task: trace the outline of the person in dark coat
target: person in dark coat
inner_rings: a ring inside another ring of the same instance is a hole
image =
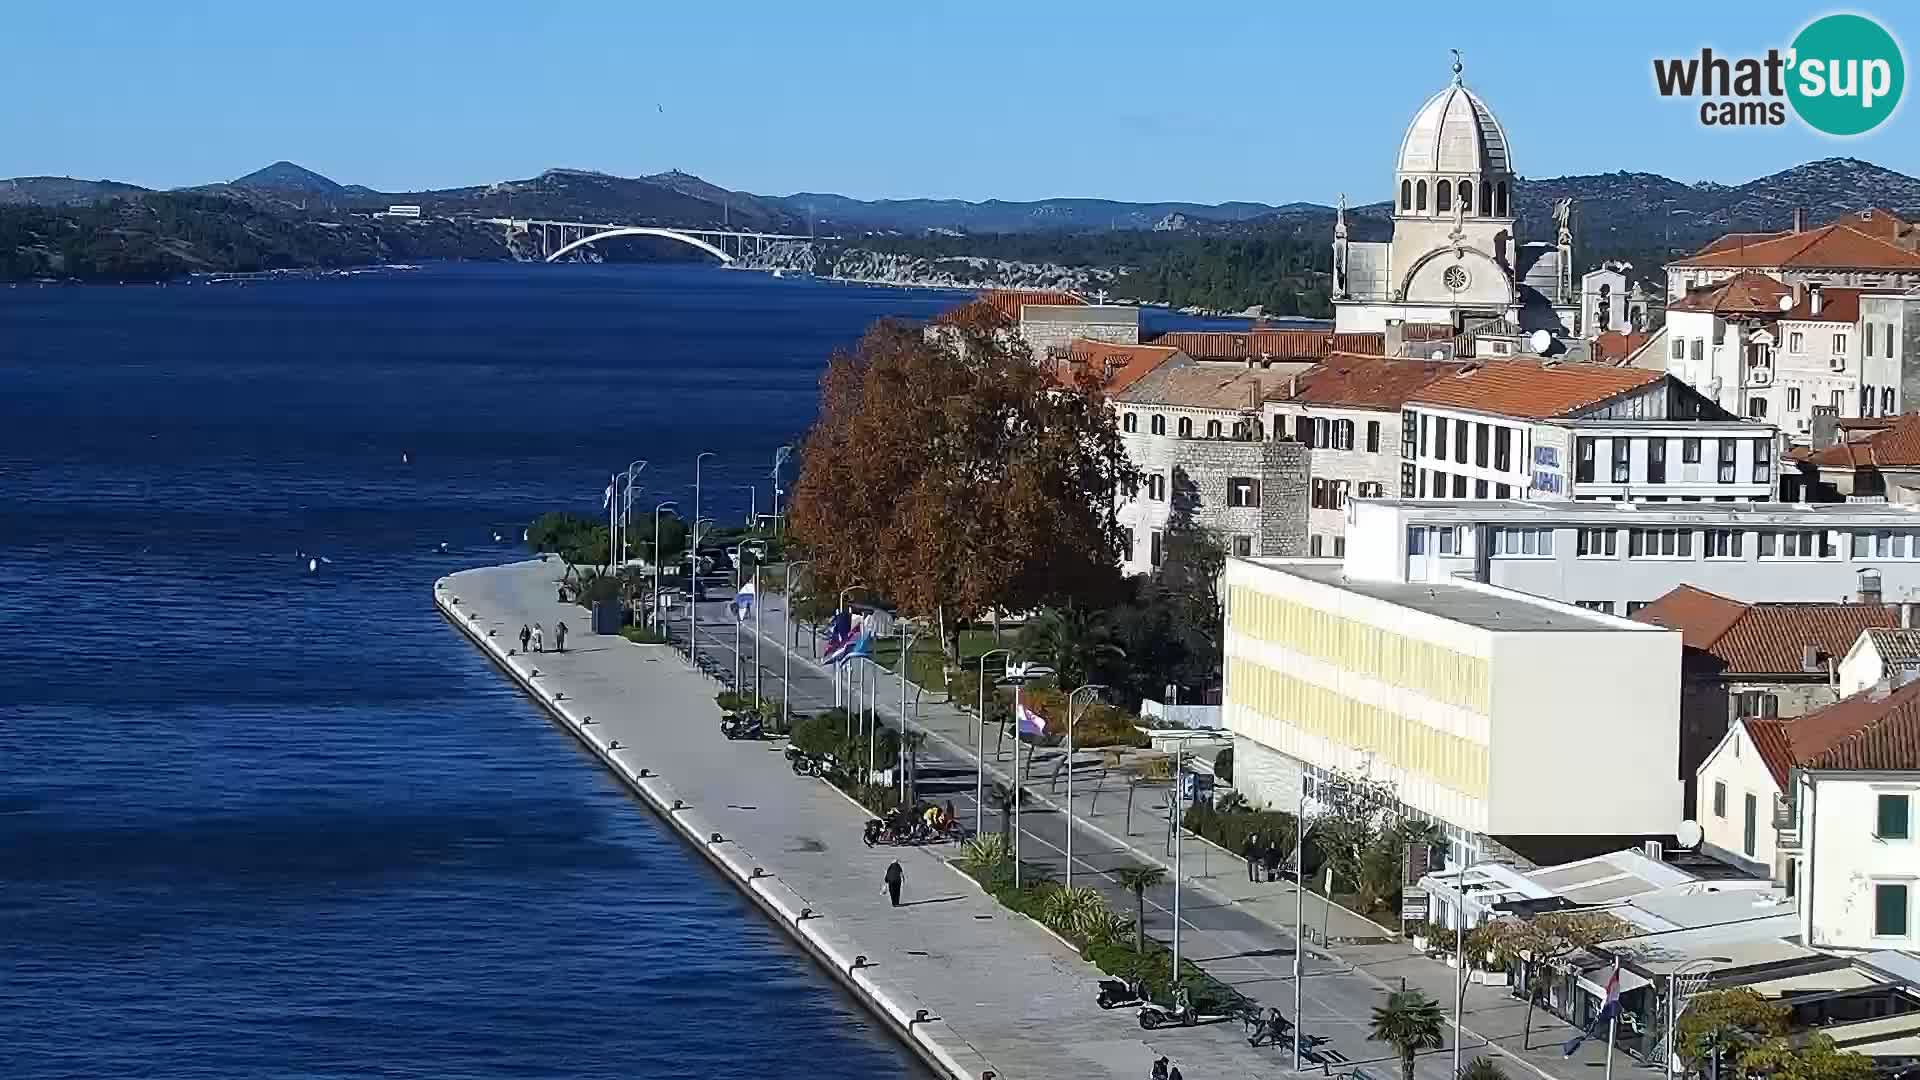
[[[557,652],[565,653],[566,639],[568,632],[566,622],[562,621],[556,623],[555,632],[556,644]]]
[[[897,907],[901,905],[901,891],[905,873],[897,860],[890,863],[885,872],[884,879],[892,907]]]
[[[1150,1074],[1150,1080],[1168,1080],[1169,1072],[1169,1060],[1163,1055],[1153,1063]]]
[[[1241,853],[1247,865],[1248,878],[1251,883],[1259,880],[1259,868],[1262,852],[1260,837],[1250,833],[1243,842]]]
[[[528,651],[531,637],[531,628],[524,623],[519,633],[520,646],[520,650],[523,654]]]
[[[1281,862],[1281,853],[1279,844],[1275,842],[1268,845],[1264,853],[1267,878],[1269,882],[1279,880],[1279,870]]]

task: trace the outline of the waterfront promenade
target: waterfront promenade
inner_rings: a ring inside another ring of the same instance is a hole
[[[1102,1012],[1093,1003],[1098,971],[1047,930],[1003,908],[945,863],[953,847],[868,849],[859,838],[866,813],[823,782],[794,776],[781,753],[784,742],[730,742],[718,734],[713,684],[684,665],[673,651],[586,633],[583,609],[555,601],[559,564],[531,561],[452,574],[434,586],[438,606],[612,771],[828,967],[943,1075],[972,1080],[990,1068],[1005,1080],[1144,1077],[1156,1055],[1167,1054],[1194,1080],[1273,1075],[1276,1057],[1247,1047],[1238,1023],[1146,1033],[1129,1010]],[[549,631],[562,620],[573,629],[566,654],[508,655],[521,624],[544,623]],[[754,1016],[706,1018],[713,1038],[725,1040],[729,1023],[780,1024],[780,1002],[770,1000]],[[906,870],[905,906],[890,908],[882,886],[883,871],[896,858]],[[631,957],[632,964],[673,965],[673,955]],[[768,1063],[766,1069],[804,1071],[804,1063]]]
[[[1322,1042],[1309,1053],[1308,1068],[1339,1074],[1360,1066],[1373,1076],[1393,1073],[1390,1047],[1366,1039],[1367,1020],[1389,987],[1414,986],[1440,1001],[1451,1022],[1455,972],[1400,942],[1382,940],[1385,930],[1307,891],[1301,899],[1309,940],[1304,962],[1305,1032]],[[1239,857],[1187,833],[1180,856],[1187,889],[1180,908],[1184,956],[1256,1001],[1294,1016],[1293,935],[1296,897],[1291,883],[1251,883]],[[1130,815],[1125,780],[1117,773],[1103,776],[1099,751],[1075,755],[1075,882],[1101,888],[1117,911],[1132,911],[1133,901],[1111,872],[1122,866],[1148,864],[1173,867],[1163,785],[1135,792]],[[1559,1050],[1575,1029],[1541,1009],[1533,1011],[1531,1038],[1523,1036],[1526,1008],[1506,987],[1468,985],[1464,997],[1462,1057],[1494,1056],[1513,1080],[1589,1077],[1606,1065],[1605,1039],[1590,1040],[1570,1059]],[[972,712],[908,685],[910,724],[930,736],[919,767],[925,796],[954,801],[964,822],[973,819],[976,723]],[[1056,747],[1035,753],[1025,786],[1032,800],[1021,819],[1026,860],[1061,878],[1065,863],[1064,751]],[[809,654],[809,629],[790,632],[779,595],[768,595],[760,612],[762,690],[779,695],[784,642],[798,638],[790,663],[795,707],[810,710],[833,702],[830,679]],[[734,623],[723,603],[702,605],[702,647],[718,656],[730,655]],[[1149,891],[1147,928],[1164,941],[1172,935],[1171,883]],[[1449,1023],[1446,1047],[1419,1057],[1415,1075],[1423,1080],[1451,1080],[1453,1038]],[[985,736],[987,783],[1012,782],[1012,745],[998,758],[991,728]],[[898,675],[884,675],[876,709],[891,725],[899,723]],[[753,641],[747,634],[742,687],[752,691]],[[987,829],[997,828],[998,817],[988,809]],[[1275,1053],[1268,1061],[1279,1066],[1286,1055]],[[1619,1068],[1637,1067],[1623,1055]]]

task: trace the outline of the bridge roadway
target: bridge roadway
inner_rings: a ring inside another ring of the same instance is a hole
[[[1139,1029],[1131,1011],[1103,1012],[1093,1004],[1098,971],[1042,927],[999,906],[944,861],[955,853],[949,845],[923,849],[868,848],[858,839],[866,813],[823,782],[793,775],[777,742],[731,742],[718,735],[713,683],[686,666],[673,651],[585,633],[582,608],[556,602],[554,584],[560,564],[532,561],[455,573],[435,584],[439,608],[622,780],[822,962],[945,1077],[973,1080],[990,1068],[1005,1080],[1139,1080],[1158,1054],[1166,1054],[1197,1080],[1273,1075],[1272,1051],[1248,1049],[1239,1023],[1148,1033]],[[509,655],[509,640],[523,624],[564,622],[574,630],[566,654]],[[906,906],[890,909],[882,888],[883,870],[896,858],[906,867]],[[673,963],[668,957],[633,957],[634,962]],[[848,972],[856,954],[870,965]],[[609,987],[618,985],[619,970],[608,970]]]

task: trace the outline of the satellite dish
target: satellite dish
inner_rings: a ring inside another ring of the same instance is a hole
[[[1696,821],[1690,819],[1682,821],[1676,831],[1676,841],[1681,848],[1688,849],[1696,848],[1701,842],[1703,838],[1703,830],[1700,824]]]
[[[1781,295],[1777,305],[1781,311],[1790,311],[1794,306],[1794,301],[1792,293]]]
[[[1446,359],[1446,355],[1444,350],[1436,349],[1430,352],[1430,359],[1434,361],[1442,361]]]
[[[1552,336],[1546,329],[1539,329],[1532,332],[1529,338],[1529,342],[1536,354],[1545,355],[1553,342]]]

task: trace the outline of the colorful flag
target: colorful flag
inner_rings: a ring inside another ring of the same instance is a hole
[[[614,483],[611,479],[604,492],[602,509],[607,509],[611,506],[614,495]]]
[[[1045,735],[1046,729],[1046,720],[1022,701],[1018,706],[1018,730],[1020,734],[1041,737]]]
[[[1593,1036],[1603,1027],[1611,1022],[1619,1007],[1620,994],[1619,989],[1620,965],[1617,959],[1606,986],[1602,1007],[1585,1030],[1563,1045],[1563,1057],[1571,1057],[1589,1037]]]
[[[839,664],[858,657],[871,657],[871,631],[864,628],[841,640],[830,644],[822,659],[831,664]]]

